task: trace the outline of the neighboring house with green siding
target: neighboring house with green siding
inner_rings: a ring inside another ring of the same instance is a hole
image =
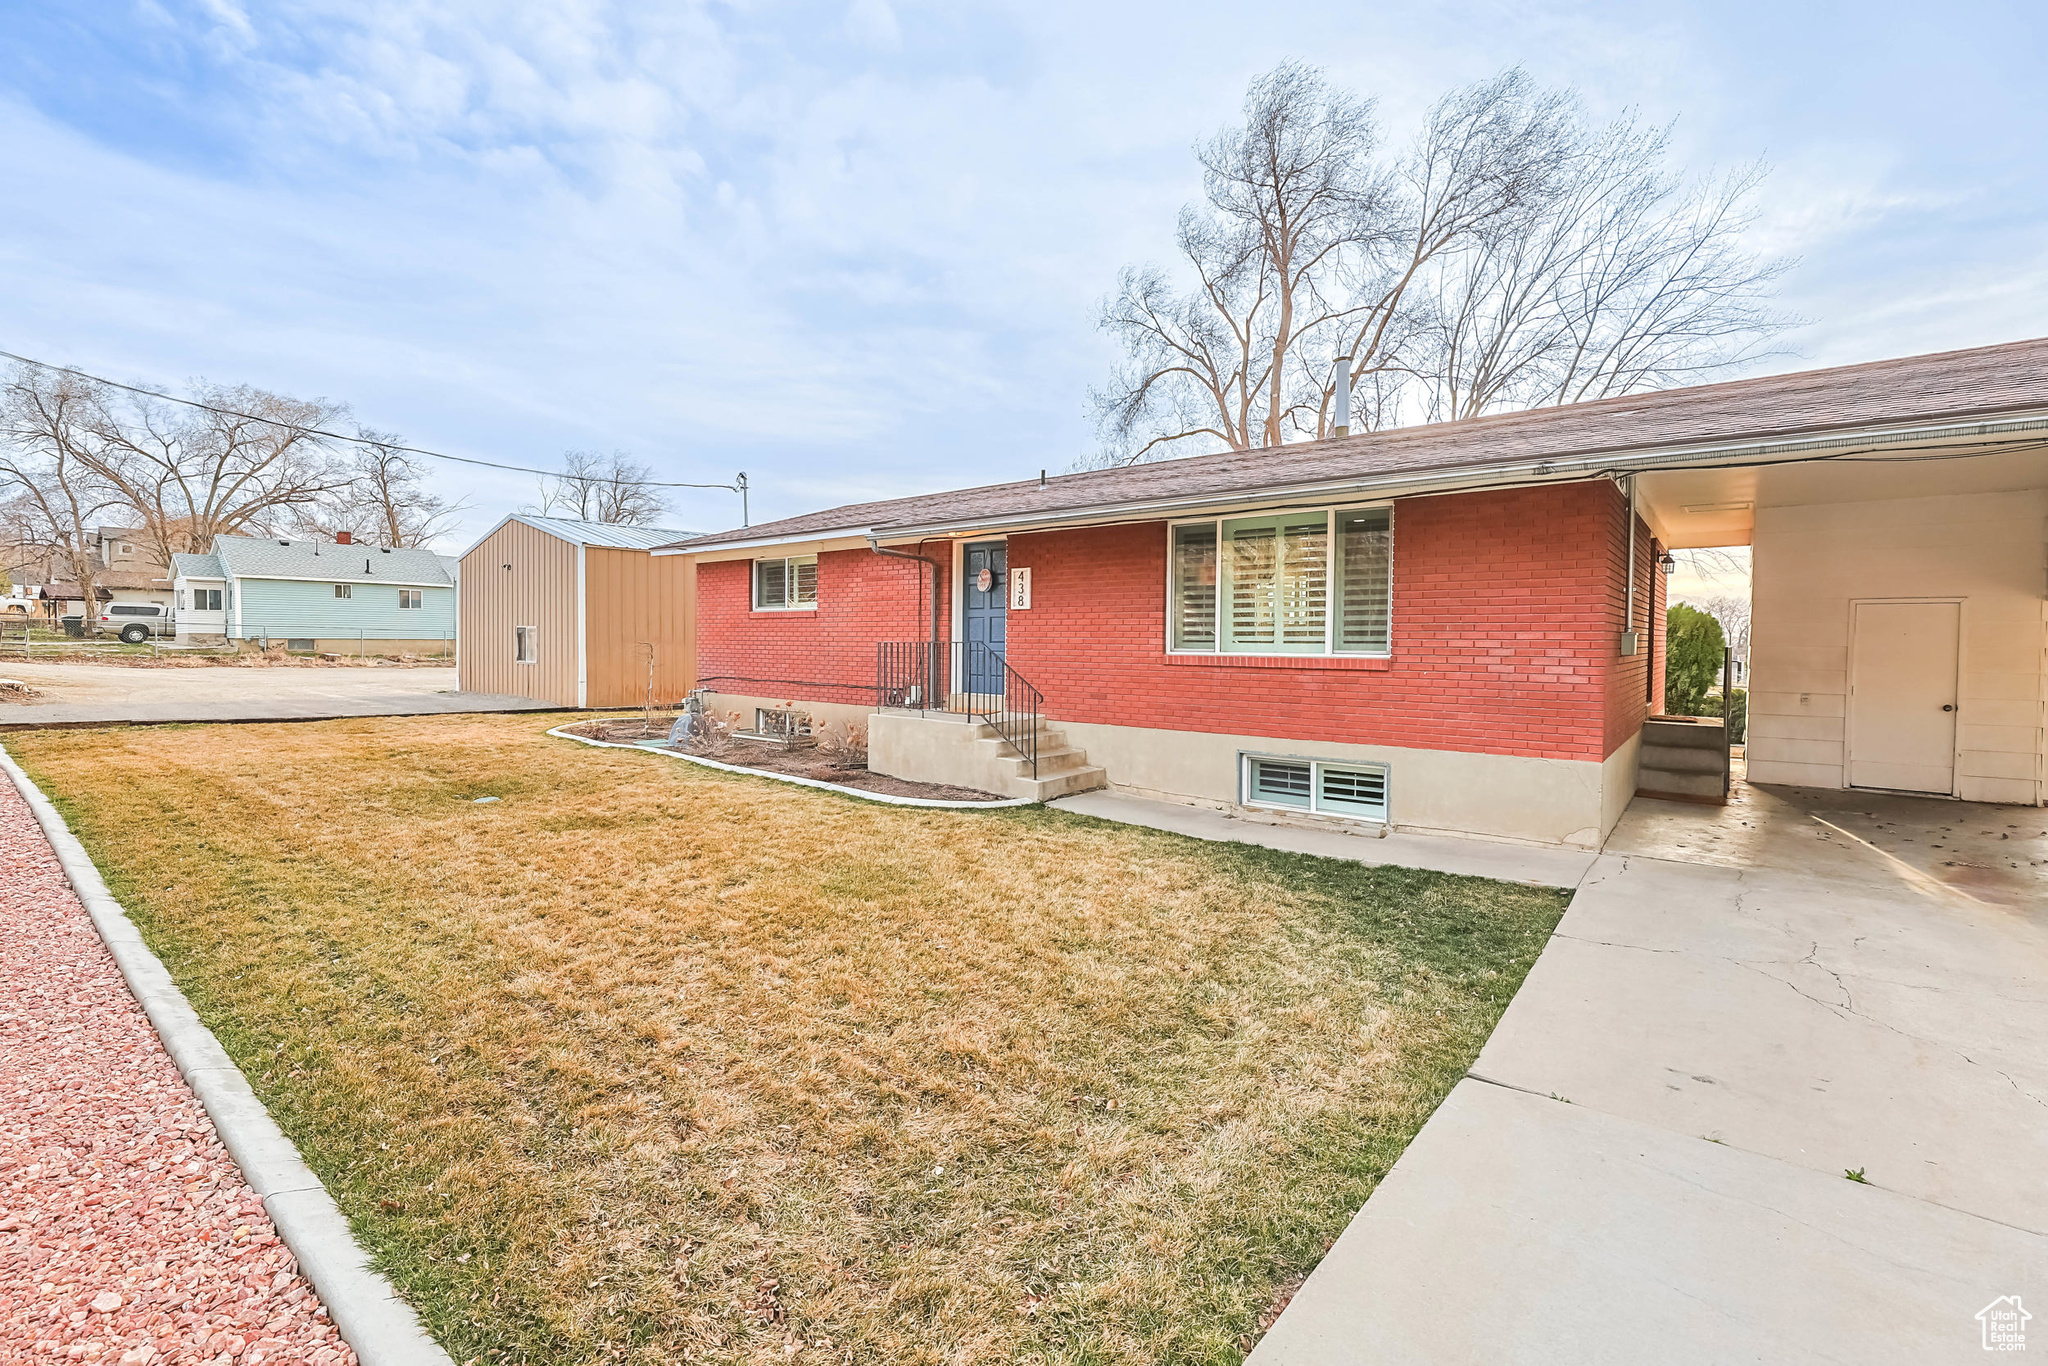
[[[212,554],[175,556],[174,581],[177,633],[181,642],[199,643],[221,638],[253,648],[279,644],[291,649],[341,653],[422,654],[452,653],[455,630],[456,562],[427,550],[379,548],[343,536],[335,542],[234,536],[216,536]]]

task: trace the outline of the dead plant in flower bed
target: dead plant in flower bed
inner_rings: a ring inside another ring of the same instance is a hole
[[[905,809],[552,739],[534,717],[464,716],[283,725],[20,733],[9,743],[60,802],[159,953],[443,1345],[461,1362],[1235,1362],[1278,1293],[1314,1264],[1472,1058],[1562,912],[1556,892],[1197,841],[1036,807],[987,812]]]

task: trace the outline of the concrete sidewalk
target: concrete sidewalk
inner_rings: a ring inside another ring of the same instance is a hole
[[[1217,811],[1093,790],[1048,802],[1048,806],[1105,819],[1170,831],[1208,840],[1257,844],[1266,847],[1372,864],[1417,868],[1567,888],[1576,886],[1598,857],[1592,853],[1545,846],[1531,846],[1447,836],[1394,833],[1382,838],[1339,830],[1254,821]]]
[[[1250,1357],[1253,1366],[1323,1366],[1359,1362],[1938,1362],[1982,1359],[1980,1310],[2009,1295],[2048,1311],[2048,818],[2032,809],[1759,788],[1732,811],[1638,801],[1585,878],[1556,934],[1476,1062]]]

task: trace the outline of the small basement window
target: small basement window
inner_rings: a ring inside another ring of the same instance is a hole
[[[756,560],[753,565],[753,606],[757,610],[813,609],[817,602],[817,556]]]
[[[1384,822],[1388,819],[1388,766],[1338,763],[1302,758],[1247,755],[1242,757],[1241,800],[1245,805],[1305,811],[1318,814]]]
[[[529,626],[515,626],[515,664],[537,664],[537,627]]]
[[[413,589],[400,589],[398,605],[400,609],[421,609],[423,600],[423,590]]]
[[[339,599],[347,599],[352,598],[352,585],[346,584],[335,584],[334,589],[334,598]]]

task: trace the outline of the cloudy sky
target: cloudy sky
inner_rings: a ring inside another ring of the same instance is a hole
[[[1520,63],[1545,84],[1577,86],[1592,114],[1677,119],[1683,164],[1702,171],[1765,156],[1774,166],[1756,246],[1801,257],[1783,302],[1808,319],[1785,369],[1995,342],[2048,333],[2048,6],[2032,3],[1379,3],[834,0],[812,4],[296,0],[6,0],[0,52],[0,348],[150,383],[239,382],[349,402],[360,420],[438,450],[550,466],[569,448],[625,450],[679,481],[753,477],[755,521],[832,504],[1059,470],[1093,447],[1084,397],[1110,360],[1092,316],[1122,263],[1165,258],[1174,211],[1199,190],[1189,146],[1234,114],[1249,78],[1287,56],[1322,62],[1335,80],[1378,96],[1394,132],[1443,89]],[[441,483],[473,504],[455,548],[533,495],[533,480],[450,469]],[[673,524],[707,530],[737,521],[731,494],[679,496]]]

